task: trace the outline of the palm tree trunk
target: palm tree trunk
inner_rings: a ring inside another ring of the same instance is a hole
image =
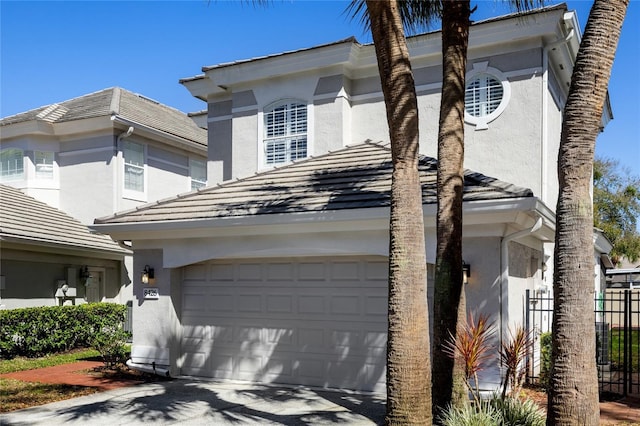
[[[395,0],[366,0],[385,102],[391,142],[393,169],[391,194],[389,273],[389,296],[387,362],[387,410],[386,423],[391,424],[431,424],[431,377],[426,289],[426,262],[421,189],[418,168],[418,129],[417,98],[402,24]]]
[[[468,399],[464,379],[464,368],[459,361],[454,361],[441,348],[451,334],[455,339],[459,323],[464,322],[466,318],[463,287],[462,254],[462,206],[464,182],[464,115],[465,79],[470,18],[470,1],[443,1],[442,32],[443,78],[438,141],[437,198],[437,241],[434,301],[433,352],[433,395],[434,415],[452,403],[458,405],[466,403]]]
[[[602,113],[615,52],[629,0],[595,0],[586,27],[577,57],[563,119],[558,165],[560,191],[558,196],[554,264],[554,302],[551,382],[548,397],[547,425],[599,425],[597,370],[595,362],[595,337],[593,304],[594,282],[593,216],[590,184],[594,157],[595,142],[600,129]]]

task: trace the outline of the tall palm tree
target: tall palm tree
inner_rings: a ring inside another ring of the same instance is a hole
[[[469,0],[443,2],[442,19],[442,31],[443,77],[442,83],[437,155],[438,159],[437,176],[437,207],[436,228],[437,236],[434,299],[433,350],[433,411],[435,416],[450,404],[461,405],[468,401],[461,362],[456,362],[443,351],[443,346],[450,336],[457,336],[457,330],[465,322],[466,310],[463,288],[462,253],[462,212],[464,180],[464,108],[466,63],[471,10]]]
[[[431,375],[428,315],[426,300],[426,288],[427,276],[421,189],[418,168],[418,120],[417,99],[401,15],[396,0],[366,0],[367,12],[376,54],[386,109],[391,144],[393,168],[391,193],[389,275],[387,369],[387,424],[432,424]]]
[[[437,216],[436,220],[437,236],[435,285],[434,292],[433,357],[433,408],[435,413],[451,404],[460,405],[466,403],[468,399],[464,384],[464,374],[461,363],[452,359],[442,350],[442,346],[450,336],[456,337],[466,318],[466,306],[463,288],[462,230],[463,224],[462,212],[464,181],[464,105],[466,81],[467,50],[470,27],[470,17],[472,13],[469,0],[442,1],[442,36],[443,74],[438,139],[437,198]],[[542,4],[544,0],[509,0],[510,7],[520,12]]]
[[[456,337],[458,328],[466,318],[462,279],[462,212],[464,137],[464,107],[466,60],[471,11],[469,0],[452,1],[432,0],[366,1],[365,25],[370,25],[374,41],[387,112],[394,164],[400,170],[417,161],[418,138],[417,111],[408,111],[417,107],[415,91],[402,24],[411,29],[427,26],[436,18],[442,16],[443,83],[438,142],[438,194],[436,277],[434,304],[434,352],[433,379],[434,413],[453,402],[462,404],[467,400],[462,366],[458,363],[454,374],[454,362],[440,349],[450,334]],[[419,211],[393,207],[396,202],[404,203],[398,189],[410,184],[408,177],[399,172],[392,186],[391,248],[390,252],[388,374],[387,383],[388,412],[394,411],[395,398],[404,399],[401,395],[389,394],[402,388],[394,383],[404,378],[395,375],[398,369],[396,363],[405,361],[401,358],[396,358],[398,338],[410,337],[397,329],[410,322],[411,309],[398,311],[397,301],[398,285],[405,280],[396,265],[406,264],[407,246],[399,246],[401,227],[408,225],[413,239],[423,236],[423,224],[411,216]],[[544,2],[541,0],[511,0],[510,4],[519,11]],[[357,14],[362,12],[363,4],[362,0],[353,0],[350,9]],[[419,262],[418,255],[422,257],[425,252],[411,251],[411,262]],[[414,191],[417,200],[421,195]],[[422,284],[411,282],[416,287]],[[402,348],[409,344],[403,341]]]
[[[558,161],[559,191],[556,213],[556,227],[554,265],[554,311],[552,327],[552,364],[547,423],[551,425],[597,425],[599,421],[597,369],[595,363],[595,338],[593,302],[593,213],[590,187],[596,137],[600,130],[601,119],[614,57],[629,0],[595,0],[590,13],[574,67],[570,89],[564,112]]]

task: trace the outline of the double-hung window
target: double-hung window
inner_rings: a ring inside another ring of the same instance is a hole
[[[290,101],[288,102],[278,103],[264,110],[264,138],[263,142],[264,156],[264,164],[268,166],[282,164],[307,157],[307,108],[306,104]]]
[[[24,155],[23,150],[15,148],[8,148],[0,151],[0,181],[6,181],[19,180],[24,178]]]
[[[127,141],[123,141],[123,146],[122,146],[124,162],[124,189],[130,191],[144,193],[145,189],[145,173],[144,146],[137,143]]]
[[[206,186],[207,178],[206,162],[201,160],[194,159],[190,159],[189,163],[190,175],[191,186],[191,190],[196,190],[202,187]]]
[[[54,179],[54,152],[38,151],[34,151],[34,158],[36,177],[38,179]]]

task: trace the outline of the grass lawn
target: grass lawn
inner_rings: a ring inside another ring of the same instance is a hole
[[[53,384],[33,383],[10,379],[0,378],[0,413],[7,412],[94,393],[99,389],[89,387]],[[51,355],[38,358],[27,358],[19,357],[9,360],[0,360],[0,374],[54,366],[94,358],[99,356],[99,352],[95,350],[79,350],[61,354]]]
[[[611,351],[612,363],[615,369],[623,360],[623,356],[622,352],[624,345],[624,337],[623,330],[619,329],[613,329],[611,332],[611,346],[610,344]],[[632,372],[640,372],[640,330],[631,330],[629,336],[631,348],[631,357],[630,361],[632,368]]]

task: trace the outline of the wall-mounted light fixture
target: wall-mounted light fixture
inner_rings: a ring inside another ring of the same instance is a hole
[[[468,280],[470,276],[470,265],[463,260],[462,268],[463,270],[463,284],[468,284]]]
[[[89,271],[87,266],[85,265],[80,268],[80,278],[82,282],[86,285],[87,285],[88,281],[91,277],[91,275]]]
[[[143,284],[147,284],[151,283],[151,285],[154,281],[154,268],[152,268],[148,265],[145,265],[145,266],[142,272],[141,281]]]

